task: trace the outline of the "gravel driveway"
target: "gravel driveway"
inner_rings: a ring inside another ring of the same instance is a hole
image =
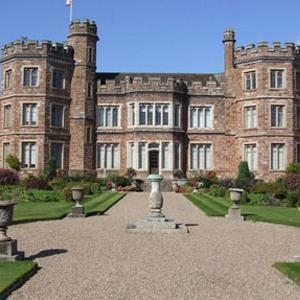
[[[122,300],[129,299],[189,299],[205,300],[216,299],[260,299],[281,300],[300,299],[300,288],[291,283],[272,267],[273,262],[290,260],[294,255],[300,255],[300,228],[262,223],[228,221],[223,218],[208,218],[197,208],[180,194],[164,193],[165,206],[164,211],[167,217],[173,218],[179,223],[187,223],[190,234],[152,234],[126,233],[125,228],[128,223],[141,219],[147,214],[147,193],[130,193],[103,216],[95,216],[83,219],[67,218],[60,220],[17,225],[10,227],[8,233],[13,237],[18,239],[19,249],[25,251],[26,257],[35,258],[41,268],[25,285],[11,295],[9,299],[52,299],[106,299]]]

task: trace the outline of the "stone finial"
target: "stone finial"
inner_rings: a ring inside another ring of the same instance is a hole
[[[224,38],[223,42],[225,42],[230,41],[235,42],[235,31],[231,28],[227,28],[226,30],[225,28],[224,34]]]

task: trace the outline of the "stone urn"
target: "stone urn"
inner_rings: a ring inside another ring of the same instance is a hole
[[[13,218],[13,209],[16,202],[15,200],[9,200],[1,201],[0,199],[0,241],[9,241],[12,239],[6,235],[7,230],[8,226],[12,224]]]
[[[78,187],[75,187],[71,188],[72,198],[75,202],[76,204],[74,205],[78,207],[82,206],[81,203],[82,199],[83,201],[84,193],[84,188],[82,187],[76,186]]]
[[[162,181],[163,177],[163,176],[155,174],[151,174],[153,175],[149,175],[147,178],[151,183],[151,192],[149,198],[149,205],[151,212],[152,215],[160,215],[163,204],[163,197],[160,190],[160,182]]]
[[[241,199],[241,196],[244,191],[243,189],[233,188],[231,188],[230,190],[229,188],[230,198],[234,207],[237,207]]]

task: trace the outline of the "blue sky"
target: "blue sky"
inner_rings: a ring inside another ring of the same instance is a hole
[[[200,73],[223,72],[223,48],[222,39],[224,29],[228,27],[234,28],[236,32],[237,46],[241,46],[262,41],[268,41],[295,42],[300,41],[300,28],[299,23],[300,1],[296,0],[277,1],[273,0],[254,0],[248,1],[236,0],[88,0],[73,0],[73,17],[82,20],[86,18],[97,22],[100,40],[98,44],[97,65],[97,71],[146,72],[179,72]],[[67,39],[69,16],[69,10],[65,5],[65,0],[17,0],[11,1],[1,0],[0,33],[0,46],[25,36],[30,39],[47,40],[62,42]]]

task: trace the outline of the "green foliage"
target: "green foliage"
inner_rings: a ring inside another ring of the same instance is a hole
[[[16,156],[12,154],[8,154],[8,155],[5,160],[9,167],[17,171],[19,171],[21,166],[21,164],[19,160]]]
[[[131,178],[131,179],[137,175],[135,174],[137,174],[135,169],[133,168],[127,168],[127,170],[125,176]]]
[[[275,267],[277,269],[298,285],[300,286],[300,262],[278,262],[273,265],[273,267]]]
[[[288,174],[292,173],[293,174],[300,174],[300,163],[290,163],[286,168],[286,173]]]
[[[238,173],[237,178],[238,180],[243,179],[251,179],[252,177],[252,176],[249,169],[248,164],[248,162],[246,161],[240,161],[238,168]]]
[[[269,197],[267,194],[263,193],[248,193],[249,206],[250,205],[262,205],[268,201]]]
[[[299,189],[295,191],[290,191],[287,195],[285,201],[286,205],[289,207],[299,207],[300,205],[300,191]]]
[[[71,191],[72,187],[79,186],[83,187],[84,189],[84,195],[88,195],[92,194],[92,190],[91,192],[93,182],[79,182],[81,183],[75,182],[71,182],[64,188],[63,189],[63,193],[65,202],[66,201],[72,201],[72,193]]]
[[[25,191],[24,195],[23,196],[23,200],[26,202],[58,202],[62,200],[62,197],[60,193],[54,191],[36,190],[32,190],[28,191]]]
[[[115,186],[119,186],[123,187],[131,185],[132,180],[130,178],[123,176],[121,176],[116,173],[115,174],[111,174],[106,178],[106,186],[108,186],[108,184],[107,183],[112,182]]]
[[[277,195],[286,195],[287,190],[286,189],[285,183],[282,181],[277,181],[273,182],[260,182],[253,185],[250,192],[262,194]]]
[[[49,184],[53,190],[63,190],[61,189],[65,188],[68,183],[68,182],[67,178],[63,177],[54,177],[49,183]]]
[[[209,192],[208,193],[213,196],[218,197],[225,197],[227,190],[227,188],[226,187],[214,184],[209,188]]]
[[[49,180],[53,179],[56,173],[56,163],[54,158],[53,157],[49,157],[51,158],[47,161],[45,172],[45,176],[47,180]]]
[[[81,174],[76,174],[68,177],[68,180],[72,182],[95,182],[97,181],[96,177],[94,173],[87,173],[83,175]]]

